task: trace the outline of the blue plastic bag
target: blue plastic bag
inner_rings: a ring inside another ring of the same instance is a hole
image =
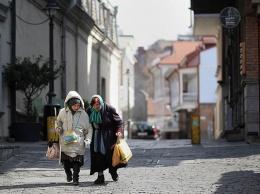
[[[65,134],[63,135],[63,139],[65,142],[67,144],[75,142],[79,141],[78,140],[78,136],[75,132],[75,131],[71,129],[72,130],[65,131]]]

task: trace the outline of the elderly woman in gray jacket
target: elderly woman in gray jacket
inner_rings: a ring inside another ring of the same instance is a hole
[[[67,176],[67,181],[70,182],[73,180],[73,185],[79,185],[79,176],[80,168],[84,165],[84,161],[85,145],[91,143],[92,135],[93,131],[92,126],[89,121],[89,117],[84,108],[84,103],[80,95],[75,91],[70,91],[67,96],[64,103],[64,107],[60,111],[57,118],[57,126],[56,131],[60,137],[59,139],[61,147],[61,163],[63,164],[65,172]],[[74,170],[72,174],[71,168]]]

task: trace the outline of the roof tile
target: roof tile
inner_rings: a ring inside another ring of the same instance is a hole
[[[188,55],[194,52],[201,44],[202,46],[202,41],[193,41],[195,42],[187,41],[175,41],[177,42],[173,42],[173,54],[168,57],[167,57],[163,59],[159,62],[159,65],[168,64],[180,64],[183,59]]]

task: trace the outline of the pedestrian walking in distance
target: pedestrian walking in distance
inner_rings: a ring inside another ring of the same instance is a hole
[[[92,95],[90,102],[90,106],[86,110],[87,114],[89,115],[91,124],[92,124],[93,132],[92,142],[90,146],[91,162],[90,176],[97,172],[98,176],[94,183],[95,184],[101,184],[105,183],[105,178],[103,172],[104,170],[108,169],[111,176],[114,181],[118,181],[119,178],[117,173],[117,169],[127,165],[121,165],[114,167],[112,165],[112,157],[115,145],[117,141],[117,137],[122,137],[123,122],[119,115],[114,107],[106,103],[104,103],[102,97],[99,95]]]
[[[92,126],[89,121],[89,115],[85,112],[84,103],[80,95],[75,91],[70,91],[67,95],[64,103],[64,107],[60,111],[57,118],[57,124],[56,133],[59,134],[60,138],[61,156],[60,160],[63,165],[65,172],[67,176],[67,182],[71,182],[73,179],[73,185],[79,185],[79,177],[80,169],[84,164],[84,158],[85,148],[86,144],[91,144],[92,135],[93,131]],[[73,170],[73,174],[72,172],[71,168]]]

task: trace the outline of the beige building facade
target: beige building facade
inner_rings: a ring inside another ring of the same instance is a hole
[[[108,0],[101,1],[97,0],[92,1],[88,0],[77,1],[71,0],[57,0],[56,3],[59,8],[53,18],[53,50],[54,60],[65,67],[60,77],[54,81],[54,92],[56,95],[53,99],[53,103],[59,103],[63,108],[63,102],[68,92],[74,90],[78,92],[82,98],[89,101],[92,95],[96,94],[100,94],[107,103],[111,104],[117,109],[119,114],[122,115],[119,96],[120,88],[120,82],[122,74],[120,70],[122,53],[118,46],[116,23],[116,8],[111,5]],[[10,63],[14,57],[30,57],[32,60],[41,55],[45,58],[49,58],[49,17],[47,13],[44,9],[48,1],[41,0],[37,1],[28,0],[24,1],[0,1],[0,69],[2,72],[2,66]],[[5,138],[9,136],[9,128],[12,122],[22,116],[24,111],[23,96],[17,91],[15,100],[16,106],[15,117],[11,111],[14,106],[10,89],[4,82],[0,74],[0,137]],[[41,119],[43,116],[43,108],[48,102],[48,97],[49,87],[47,86],[42,92],[40,96],[34,103],[38,111]],[[12,34],[12,29],[15,29],[14,33]],[[13,13],[17,17],[12,17]]]

